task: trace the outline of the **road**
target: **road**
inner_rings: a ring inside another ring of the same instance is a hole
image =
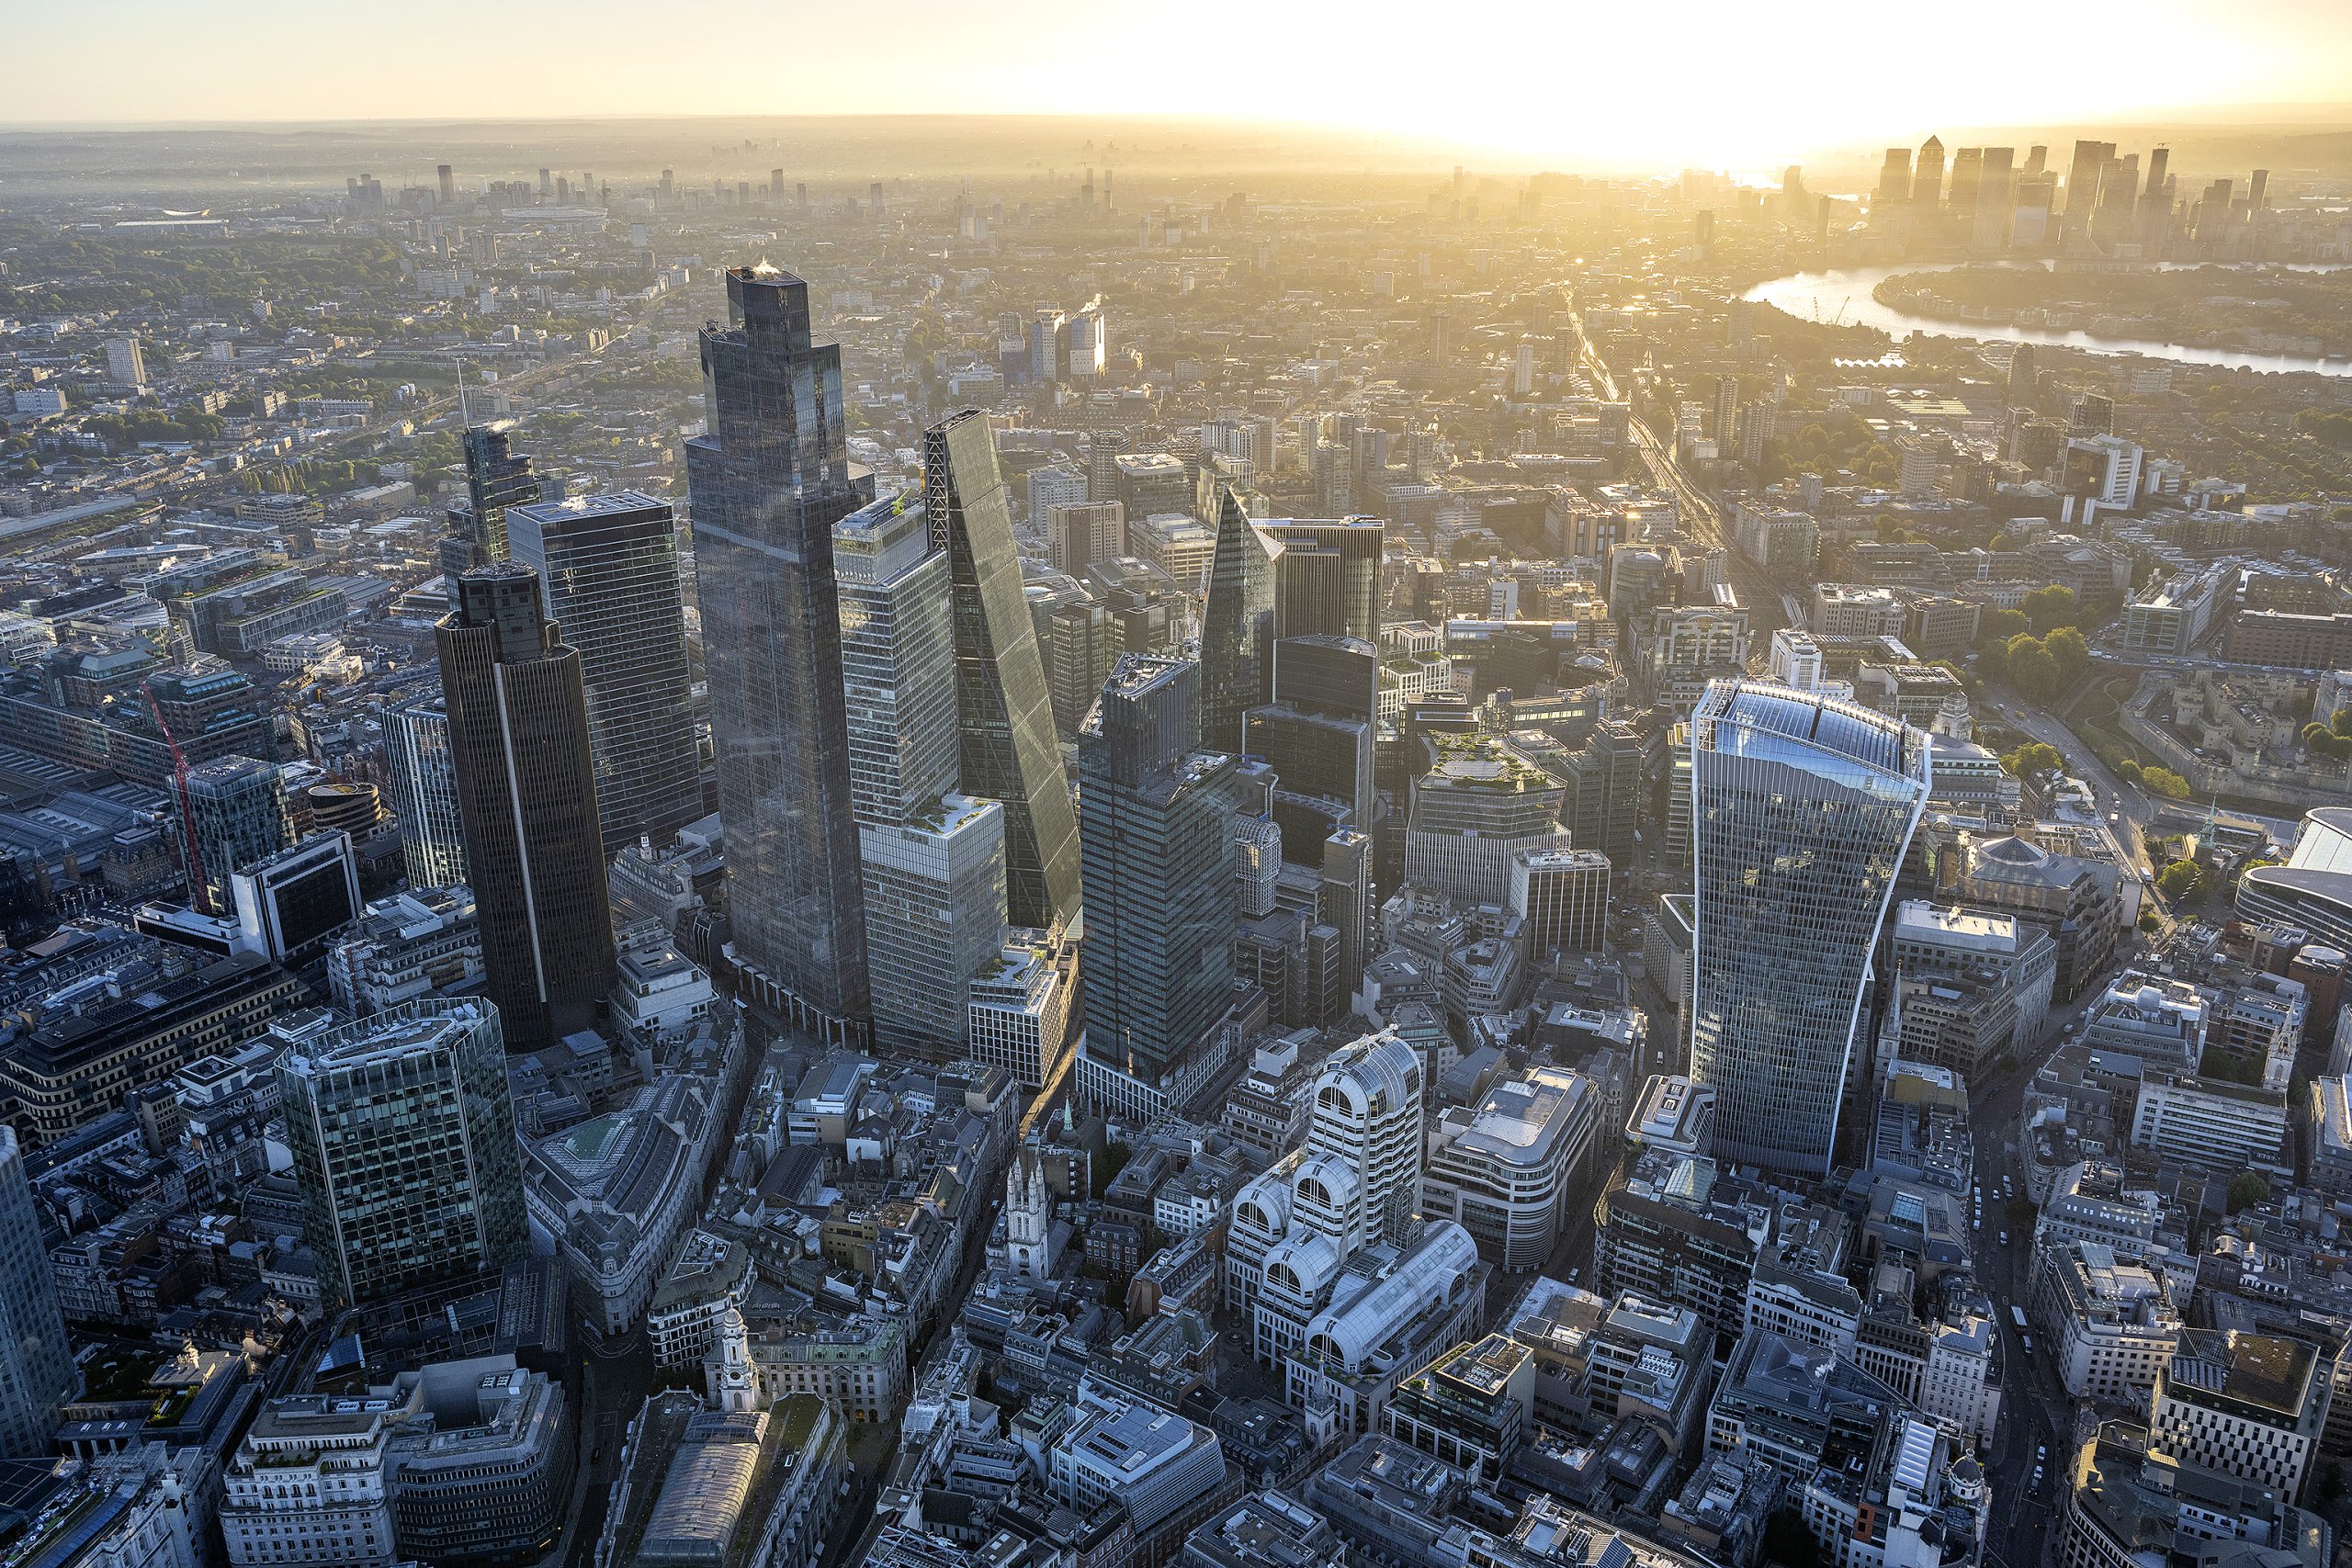
[[[2064,753],[2073,773],[2093,785],[2106,809],[2118,813],[2119,819],[2110,829],[2129,855],[2141,865],[2148,863],[2144,832],[2155,819],[2159,807],[2138,785],[2126,784],[2101,762],[2088,745],[2052,715],[2018,704],[1996,704],[2002,721]]]
[[[1671,448],[1637,419],[1628,419],[1628,428],[1655,483],[1675,498],[1684,524],[1700,542],[1724,549],[1730,581],[1750,619],[1750,671],[1761,671],[1768,660],[1772,631],[1795,623],[1790,595],[1736,547],[1726,510],[1683,468]],[[1610,401],[1625,401],[1613,373],[1591,345],[1579,313],[1573,316],[1584,367]]]

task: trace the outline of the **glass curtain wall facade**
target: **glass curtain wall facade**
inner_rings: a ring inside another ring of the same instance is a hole
[[[1237,751],[1243,748],[1243,715],[1266,700],[1273,615],[1273,562],[1269,547],[1229,485],[1218,488],[1218,515],[1201,635],[1202,746],[1210,750]]]
[[[700,334],[708,430],[685,444],[720,808],[727,846],[729,921],[745,1000],[831,1041],[863,1041],[871,1027],[865,920],[851,789],[831,527],[871,497],[871,477],[850,473],[838,345],[812,341],[806,282],[763,263],[727,273],[730,324]]]
[[[304,1196],[306,1236],[315,1255],[322,1294],[331,1309],[357,1305],[411,1289],[502,1268],[528,1257],[530,1244],[499,1014],[485,999],[419,1001],[326,1032],[291,1048],[277,1065],[278,1087],[297,1179]]]
[[[1830,1167],[1876,940],[1897,872],[1924,807],[1930,774],[1925,734],[1891,716],[1816,694],[1740,682],[1713,682],[1691,720],[1695,934],[1690,1070],[1695,1081],[1716,1089],[1718,1156],[1784,1171],[1824,1176]]]
[[[468,876],[462,820],[451,753],[446,700],[437,689],[391,705],[386,716],[386,748],[394,810],[399,821],[405,876],[413,887],[438,887],[466,883]]]
[[[622,491],[571,500],[512,506],[505,516],[509,557],[539,572],[546,613],[582,658],[605,855],[648,836],[657,846],[703,814],[699,762],[691,708],[691,674],[684,621],[684,600],[673,508],[637,491]]]
[[[999,961],[1006,917],[1005,813],[1000,803],[957,794],[959,747],[948,558],[933,546],[925,506],[902,495],[862,508],[835,526],[833,539],[839,585],[853,807],[858,827],[875,1043],[880,1048],[955,1054],[964,1037],[969,982]]]
[[[1088,899],[1084,1013],[1088,1054],[1152,1085],[1205,1039],[1232,1001],[1231,933],[1237,903],[1232,818],[1263,812],[1269,775],[1229,754],[1197,751],[1199,665],[1189,661],[1130,654],[1114,670],[1079,745],[1081,822]]]
[[[1081,875],[1077,825],[1056,736],[1050,694],[1022,577],[1009,506],[986,414],[967,409],[925,432],[925,497],[932,543],[949,558],[952,585],[956,685],[961,739],[962,792],[1002,804],[1008,904],[1012,925],[1047,930],[1064,927],[1079,910]]]

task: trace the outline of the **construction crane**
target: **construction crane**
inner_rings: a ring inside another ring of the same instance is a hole
[[[183,752],[161,710],[150,685],[142,681],[141,690],[149,711],[168,747],[178,799],[191,903],[203,914],[216,914],[203,868],[199,841],[193,821],[189,771]]]

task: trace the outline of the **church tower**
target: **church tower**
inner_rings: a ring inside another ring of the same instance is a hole
[[[722,1319],[718,1333],[718,1359],[715,1392],[719,1410],[729,1414],[752,1414],[763,1407],[757,1371],[752,1361],[747,1325],[739,1308],[730,1303]]]
[[[1018,1278],[1046,1280],[1051,1276],[1054,1265],[1051,1224],[1051,1195],[1037,1154],[1025,1148],[1016,1155],[1009,1168],[1004,1220],[1006,1227],[1006,1258],[1012,1272]]]

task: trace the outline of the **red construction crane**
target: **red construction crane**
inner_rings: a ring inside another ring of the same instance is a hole
[[[203,868],[198,838],[193,823],[189,772],[185,756],[164,716],[150,686],[142,682],[141,689],[148,708],[169,749],[178,797],[191,903],[200,913],[215,914]]]

